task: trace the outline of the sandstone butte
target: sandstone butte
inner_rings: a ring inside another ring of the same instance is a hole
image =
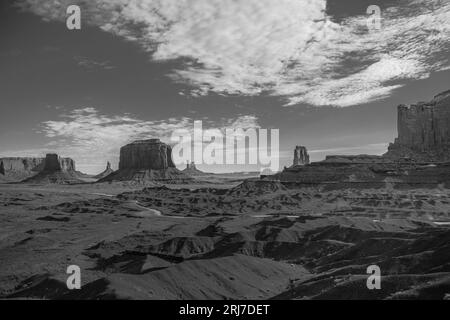
[[[293,166],[301,165],[305,165],[310,163],[310,158],[308,153],[306,147],[302,146],[296,146],[296,147],[294,151],[294,155]]]
[[[172,148],[158,139],[150,139],[146,140],[138,140],[124,146],[120,149],[120,156],[119,169],[98,182],[127,181],[142,183],[164,180],[166,181],[183,179],[189,180],[190,178],[178,170],[172,160]]]

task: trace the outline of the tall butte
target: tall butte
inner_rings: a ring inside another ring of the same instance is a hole
[[[158,139],[150,139],[146,140],[138,140],[124,146],[120,149],[120,156],[119,169],[98,182],[123,181],[127,181],[140,183],[144,183],[162,180],[167,181],[183,179],[189,178],[176,168],[172,160],[172,148]]]
[[[450,90],[437,95],[429,102],[421,102],[411,105],[402,105],[398,106],[398,138],[389,146],[388,151],[383,157],[394,159],[402,159],[407,158],[421,162],[450,162]]]
[[[306,147],[302,146],[296,146],[295,150],[294,151],[294,155],[293,166],[304,165],[308,165],[310,162],[309,154],[308,153]]]

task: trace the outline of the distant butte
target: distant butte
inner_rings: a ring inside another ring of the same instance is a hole
[[[294,157],[293,166],[304,165],[306,165],[310,163],[310,159],[306,147],[302,146],[296,146],[295,150],[294,151]]]
[[[119,169],[98,182],[125,181],[143,183],[151,183],[155,181],[163,180],[167,182],[178,180],[189,180],[190,178],[178,170],[175,166],[172,160],[172,148],[158,139],[150,139],[146,140],[138,140],[124,146],[120,149],[120,156]]]

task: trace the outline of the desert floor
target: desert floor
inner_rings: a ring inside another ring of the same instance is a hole
[[[442,299],[450,295],[450,189],[395,190],[391,189],[351,190],[288,189],[278,182],[240,181],[221,177],[204,184],[152,186],[146,188],[121,184],[42,185],[0,184],[0,298],[62,299],[393,299]],[[82,290],[68,290],[66,284],[68,265],[77,265],[81,268]],[[368,290],[366,269],[371,265],[379,265],[382,276],[382,290]]]

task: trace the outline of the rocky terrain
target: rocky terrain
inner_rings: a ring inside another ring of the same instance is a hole
[[[450,290],[450,191],[420,190],[338,190],[325,192],[312,189],[290,189],[279,182],[247,181],[227,189],[177,189],[157,187],[102,196],[87,187],[67,186],[57,191],[22,186],[16,190],[0,187],[1,246],[0,297],[7,298],[82,299],[317,299],[399,298],[442,299]],[[383,290],[369,291],[365,285],[367,265],[378,264],[383,272]],[[70,291],[65,287],[66,269],[71,263],[82,267],[82,290]]]

